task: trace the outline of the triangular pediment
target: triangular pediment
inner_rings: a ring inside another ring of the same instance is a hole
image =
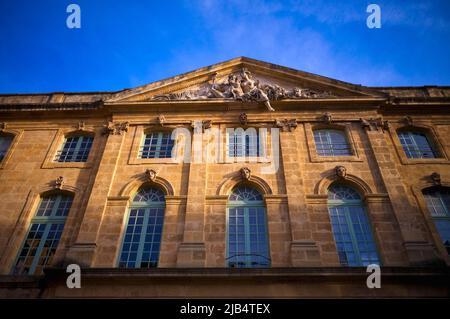
[[[222,100],[227,101],[234,100],[266,103],[270,109],[270,102],[281,100],[320,99],[332,99],[350,97],[354,98],[381,97],[385,94],[369,88],[340,81],[321,76],[268,63],[243,57],[240,57],[160,81],[116,93],[106,102],[137,102],[170,101]]]

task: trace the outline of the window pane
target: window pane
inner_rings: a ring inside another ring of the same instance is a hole
[[[230,267],[270,267],[270,258],[266,214],[265,208],[261,206],[256,206],[262,199],[261,194],[252,187],[242,186],[235,189],[230,197],[230,204],[247,200],[246,204],[228,208],[228,230],[227,228],[228,238],[227,265]]]
[[[85,136],[76,136],[74,137],[70,137],[66,138],[61,149],[56,153],[55,161],[62,162],[86,162],[93,142],[93,137]]]
[[[366,266],[370,264],[379,264],[379,260],[375,243],[369,221],[361,202],[359,194],[354,190],[348,187],[341,185],[332,185],[329,190],[329,196],[330,204],[337,202],[332,200],[339,200],[340,205],[334,205],[329,207],[330,220],[339,258],[342,265],[347,266]]]
[[[171,133],[167,132],[152,132],[154,133],[147,134],[140,148],[139,153],[139,158],[172,158],[172,151],[174,144],[174,140],[171,139]]]
[[[408,158],[432,158],[439,157],[437,153],[433,148],[427,137],[424,133],[408,131],[398,132],[398,136],[403,148],[405,153]]]
[[[18,258],[13,272],[18,273],[39,274],[45,266],[49,264],[52,258],[55,253],[65,225],[65,219],[70,209],[72,202],[72,197],[64,195],[55,195],[42,198],[39,206],[30,226],[30,228]]]
[[[227,131],[228,137],[228,157],[253,157],[260,156],[259,133],[257,130],[249,130],[245,131],[242,129],[236,129]]]
[[[157,267],[159,258],[160,249],[164,219],[164,194],[159,189],[151,188],[146,188],[139,191],[136,195],[133,201],[133,205],[145,205],[141,208],[132,208],[130,211],[121,251],[119,262],[119,267],[126,268],[150,268]]]
[[[11,135],[0,135],[0,161],[2,161],[4,157],[5,157],[12,142],[13,138],[13,136]]]
[[[317,151],[319,156],[348,156],[352,155],[351,149],[346,137],[345,132],[337,130],[314,130],[314,138]]]
[[[450,189],[445,187],[440,187],[428,189],[423,191],[427,204],[428,208],[436,226],[436,228],[447,251],[450,255]]]

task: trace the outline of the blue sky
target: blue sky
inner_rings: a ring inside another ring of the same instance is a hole
[[[412,0],[398,1],[339,1],[311,0],[303,1],[187,0],[183,1],[103,0],[0,0],[0,93],[21,93],[67,91],[113,91],[145,84],[239,56],[246,56],[362,85],[383,86],[450,85],[450,1],[416,1]],[[369,29],[366,25],[366,6],[376,2],[381,8],[382,29]],[[76,2],[81,8],[81,29],[67,29],[66,24],[66,6]]]

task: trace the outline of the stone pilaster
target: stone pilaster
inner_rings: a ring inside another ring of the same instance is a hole
[[[124,131],[128,130],[126,125],[122,126],[111,122],[105,130],[108,135],[106,143],[93,184],[92,189],[75,243],[70,248],[67,254],[66,260],[77,263],[82,266],[87,267],[92,266],[97,245],[97,239],[102,220],[106,207],[108,194],[116,171],[117,164],[124,138]]]
[[[193,123],[194,131],[191,156],[191,160],[189,172],[187,201],[186,204],[186,211],[183,236],[183,242],[178,246],[177,267],[205,267],[206,253],[204,239],[204,217],[206,186],[206,174],[207,167],[203,157],[203,124],[201,123]]]
[[[423,265],[436,262],[437,256],[434,247],[428,240],[425,232],[421,231],[422,226],[421,223],[422,217],[416,207],[411,203],[408,195],[406,186],[402,182],[401,175],[393,157],[393,153],[388,146],[383,131],[377,129],[373,130],[369,126],[366,130],[370,146],[372,150],[385,187],[387,191],[392,208],[399,226],[405,249],[410,265]]]
[[[285,182],[290,223],[291,241],[290,257],[292,266],[320,266],[320,252],[312,236],[309,217],[307,212],[306,201],[304,191],[302,171],[300,164],[299,147],[300,146],[296,139],[295,132],[296,125],[292,125],[293,121],[284,121],[292,124],[282,127],[280,137],[281,159]]]

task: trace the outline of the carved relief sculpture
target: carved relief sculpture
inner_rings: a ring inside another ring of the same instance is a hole
[[[336,166],[335,169],[335,173],[338,178],[340,178],[345,179],[347,174],[347,171],[345,167],[343,166]]]
[[[54,185],[54,188],[59,189],[61,189],[63,185],[64,182],[63,177],[64,176],[58,176],[60,177],[56,178]]]
[[[152,181],[153,182],[156,178],[157,174],[155,170],[151,169],[147,169],[145,172],[145,176],[148,181]]]
[[[240,169],[240,174],[242,178],[242,179],[247,180],[249,180],[251,176],[251,171],[248,167],[244,167]]]
[[[285,99],[298,99],[321,98],[333,96],[328,92],[295,87],[289,90],[278,85],[266,83],[261,83],[258,79],[254,79],[253,75],[244,67],[240,72],[232,73],[222,82],[217,81],[217,74],[213,74],[209,82],[204,86],[200,86],[198,89],[152,96],[152,100],[196,100],[220,98],[223,99],[231,99],[246,102],[260,102],[264,104],[269,111],[274,111],[270,101],[275,101]]]

